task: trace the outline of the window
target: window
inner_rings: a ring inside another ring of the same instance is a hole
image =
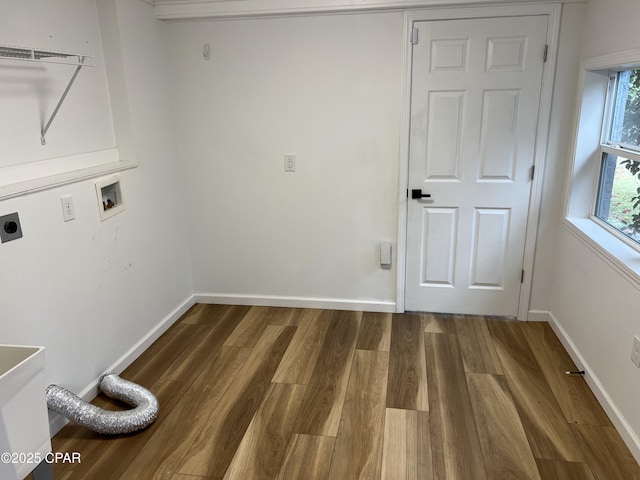
[[[640,166],[640,114],[640,49],[594,57],[583,60],[579,84],[580,88],[578,118],[575,140],[572,153],[572,162],[565,206],[565,217],[562,224],[565,229],[634,285],[640,288],[640,242],[638,238],[638,228],[633,225],[635,215],[640,214],[640,207],[632,197],[640,196],[638,174],[634,169]]]
[[[640,247],[640,70],[624,70],[610,74],[600,148],[599,153],[601,160],[598,186],[594,212],[595,217],[603,222],[603,226],[626,239],[636,243],[636,247]]]

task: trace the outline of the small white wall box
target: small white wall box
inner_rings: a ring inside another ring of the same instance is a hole
[[[381,267],[386,268],[390,268],[392,263],[392,247],[391,242],[385,241],[380,242],[380,261]]]
[[[97,181],[95,184],[101,220],[103,221],[125,210],[126,209],[122,193],[119,176],[113,176]]]

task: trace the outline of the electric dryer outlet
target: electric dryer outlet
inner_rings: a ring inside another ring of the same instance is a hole
[[[23,236],[20,222],[19,217],[17,212],[11,214],[5,215],[0,217],[0,237],[1,243],[4,243],[21,238]]]

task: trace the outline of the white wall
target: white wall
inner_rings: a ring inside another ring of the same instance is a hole
[[[597,392],[610,412],[617,414],[616,424],[635,455],[640,461],[640,415],[637,406],[640,395],[640,372],[629,360],[634,335],[640,335],[639,313],[640,309],[640,293],[637,288],[567,230],[559,224],[560,237],[551,305],[551,311],[561,329],[565,331],[575,350],[582,358],[588,368],[588,380],[597,387]],[[588,5],[584,33],[584,45],[583,58],[640,48],[640,39],[637,35],[637,20],[640,16],[640,4],[634,0],[592,0]]]
[[[586,8],[585,4],[563,4],[558,55],[550,126],[541,205],[541,209],[534,267],[534,275],[530,303],[530,320],[546,319],[550,309],[556,265],[556,256],[559,232],[558,225],[562,216],[562,205],[564,181],[567,165],[567,157],[571,150],[571,142],[566,141],[573,135],[573,118],[577,99],[575,90],[579,77],[580,52],[582,47],[583,29]],[[541,316],[535,317],[536,311]]]
[[[637,22],[640,5],[636,0],[589,0],[586,23],[584,29],[585,34],[583,58],[593,57],[633,49],[640,47],[640,39],[637,34]]]
[[[201,300],[236,301],[264,298],[272,304],[280,296],[290,301],[311,297],[353,302],[370,301],[369,310],[396,302],[397,174],[400,164],[400,126],[404,53],[403,16],[399,13],[383,13],[166,23],[164,40],[172,69],[172,90],[181,161],[187,173],[193,227],[192,248],[195,290]],[[539,246],[535,259],[531,311],[549,312],[564,170],[574,108],[584,3],[564,5],[557,70],[540,225]],[[394,269],[379,269],[377,244],[381,240],[394,240]],[[298,173],[283,173],[284,153],[297,153]],[[204,61],[201,54],[204,43],[211,45],[212,60]]]
[[[129,110],[116,116],[116,121],[128,116],[130,148],[140,163],[140,168],[121,173],[122,188],[128,210],[104,222],[100,222],[93,180],[85,181],[0,202],[0,214],[19,212],[25,238],[0,245],[0,290],[2,310],[0,317],[0,343],[45,345],[46,349],[46,382],[59,384],[80,393],[110,366],[124,367],[133,347],[164,321],[171,322],[190,300],[193,292],[184,217],[183,190],[177,165],[164,78],[166,69],[157,36],[159,23],[153,19],[152,7],[139,0],[100,0],[102,9],[117,13],[118,26],[108,19],[101,26],[111,34],[118,34],[123,50],[119,72],[126,88],[118,94],[128,96]],[[56,1],[56,10],[39,19],[41,30],[73,29],[73,23],[79,22],[92,31],[101,32],[95,1]],[[61,140],[60,155],[100,146],[72,136]],[[60,195],[73,195],[77,218],[67,224],[62,221]],[[10,153],[17,157],[30,149],[31,138],[13,142]],[[21,2],[2,1],[2,7],[10,6],[12,13],[23,20]],[[92,5],[80,18],[70,12],[77,4]],[[37,2],[29,1],[23,6],[28,12],[37,9]],[[30,121],[37,123],[38,113],[31,110]],[[76,39],[82,50],[83,34],[80,30]],[[38,43],[36,30],[25,27],[25,31],[34,32],[34,43]],[[24,106],[33,102],[25,93]],[[102,50],[95,50],[96,55],[102,57]],[[69,120],[59,118],[61,125]],[[70,37],[69,48],[75,47]]]
[[[169,23],[165,25],[165,42],[172,73],[174,106],[181,162],[187,174],[192,222],[191,244],[195,291],[207,299],[218,301],[231,294],[233,301],[281,296],[289,300],[320,299],[342,302],[373,302],[368,309],[392,305],[395,300],[396,271],[379,268],[379,242],[396,240],[398,171],[403,69],[403,17],[401,13],[369,14]],[[283,154],[297,155],[297,173],[284,173]],[[205,61],[201,55],[204,43],[211,44],[211,61]]]

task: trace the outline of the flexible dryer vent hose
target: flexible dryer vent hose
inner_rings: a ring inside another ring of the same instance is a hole
[[[133,409],[120,411],[109,411],[88,403],[84,401],[67,389],[54,385],[47,386],[46,397],[48,408],[62,415],[74,423],[85,427],[97,433],[113,435],[129,433],[143,429],[152,424],[157,417],[159,405],[155,396],[148,390],[135,383],[123,379],[114,373],[109,373],[102,376],[99,383],[99,389],[109,397],[120,400],[134,407]]]

